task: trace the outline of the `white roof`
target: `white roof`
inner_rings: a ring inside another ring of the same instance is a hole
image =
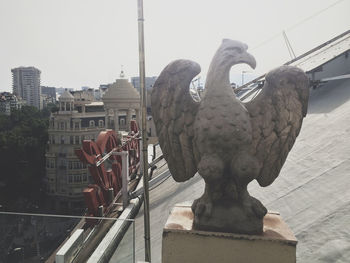
[[[319,67],[337,57],[349,50],[350,50],[350,29],[334,38],[311,50],[284,64],[285,65],[289,65],[298,67],[302,69],[307,73]],[[265,74],[243,85],[241,88],[247,87],[259,81],[264,80],[266,74]]]
[[[325,44],[320,46],[320,47],[309,54],[300,58],[300,59],[296,58],[296,61],[286,64],[296,66],[302,69],[306,72],[313,70],[335,58],[350,49],[350,30],[348,33],[337,39],[329,43],[325,43]]]

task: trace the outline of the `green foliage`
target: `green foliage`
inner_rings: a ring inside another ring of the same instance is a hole
[[[43,116],[50,117],[50,114],[53,113],[57,112],[59,111],[59,107],[56,104],[52,103],[48,103],[47,105],[42,111]]]
[[[42,179],[45,174],[45,152],[48,139],[48,117],[46,112],[37,110],[36,108],[29,106],[24,106],[21,110],[13,111],[10,116],[0,115],[0,180],[2,187],[0,190],[0,204],[16,201],[17,198],[24,197],[34,202],[40,192],[41,183]]]
[[[50,112],[54,113],[59,111],[59,106],[58,108],[57,104],[52,103],[49,103],[48,102],[47,107],[50,111]]]

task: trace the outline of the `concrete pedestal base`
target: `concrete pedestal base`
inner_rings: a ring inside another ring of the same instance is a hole
[[[222,263],[230,262],[241,263],[292,263],[296,262],[296,248],[297,240],[291,231],[281,218],[278,213],[269,212],[264,218],[264,231],[262,235],[247,235],[227,233],[199,231],[192,229],[193,219],[193,215],[190,202],[175,205],[163,230],[162,253],[162,263],[187,263],[207,263],[219,262]]]

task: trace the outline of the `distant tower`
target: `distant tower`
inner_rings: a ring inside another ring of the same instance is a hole
[[[13,94],[21,98],[26,101],[26,105],[33,106],[40,109],[40,99],[41,95],[40,82],[40,77],[41,71],[34,67],[18,67],[20,68],[15,68],[11,70],[12,74],[13,84]]]

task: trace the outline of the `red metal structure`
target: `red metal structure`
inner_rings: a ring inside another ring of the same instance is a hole
[[[88,165],[90,173],[93,178],[94,184],[90,185],[83,191],[84,197],[88,210],[87,216],[99,216],[99,206],[108,207],[119,194],[122,186],[122,172],[121,174],[122,161],[121,157],[113,154],[115,152],[127,151],[129,156],[129,174],[131,175],[136,173],[139,167],[140,157],[140,145],[139,147],[140,135],[136,121],[132,120],[130,124],[130,132],[126,139],[122,141],[113,130],[104,131],[100,133],[96,141],[84,140],[82,145],[82,149],[76,149],[75,152],[79,159]],[[110,168],[105,162],[107,159],[111,162]],[[113,192],[113,198],[109,195]]]

